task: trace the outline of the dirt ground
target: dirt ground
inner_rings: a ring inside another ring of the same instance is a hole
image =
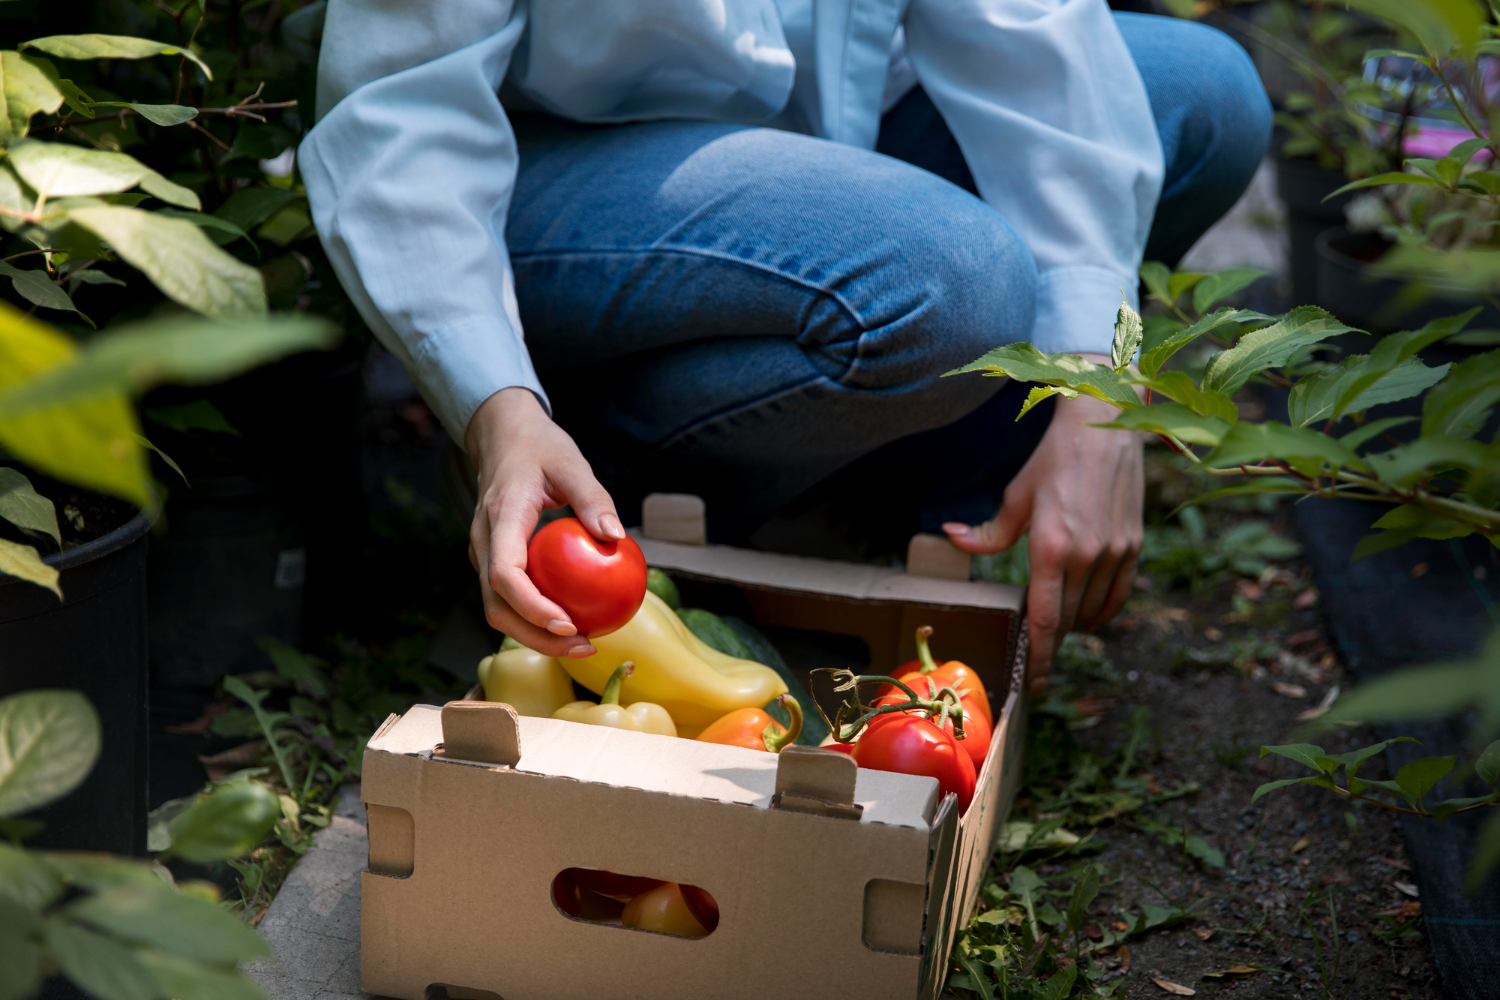
[[[1172,983],[1203,996],[1369,998],[1442,996],[1419,915],[1420,905],[1395,814],[1357,803],[1354,808],[1323,789],[1293,786],[1251,803],[1256,787],[1277,778],[1298,776],[1292,762],[1260,754],[1260,746],[1300,741],[1298,715],[1315,709],[1345,677],[1327,636],[1308,568],[1291,559],[1255,580],[1230,574],[1171,589],[1158,574],[1146,580],[1121,616],[1099,635],[1078,643],[1033,722],[1027,783],[1012,818],[1035,822],[1064,813],[1076,834],[1079,812],[1055,809],[1057,787],[1091,762],[1114,762],[1139,728],[1134,768],[1149,790],[1148,805],[1099,822],[1087,855],[1072,851],[1038,864],[1039,851],[1005,861],[1032,864],[1043,878],[1076,870],[1076,856],[1090,856],[1102,869],[1102,889],[1090,912],[1099,923],[1085,932],[1097,940],[1111,925],[1123,931],[1133,910],[1149,905],[1191,915],[1137,935],[1098,962],[1097,987],[1123,978],[1116,997],[1172,996]],[[1334,753],[1373,743],[1366,732],[1348,730],[1312,739]],[[1292,533],[1284,511],[1271,519],[1286,536]],[[1370,776],[1386,777],[1378,757]],[[1197,790],[1152,804],[1185,788]],[[1239,965],[1241,972],[1211,977]]]

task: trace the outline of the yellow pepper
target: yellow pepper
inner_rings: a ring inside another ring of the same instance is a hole
[[[511,705],[520,716],[551,717],[556,710],[574,700],[574,690],[569,676],[557,659],[531,650],[507,636],[497,653],[482,659],[478,667],[478,677],[487,701],[502,702]]]
[[[678,735],[672,719],[663,707],[649,702],[637,702],[627,707],[620,705],[619,698],[622,684],[634,672],[634,665],[627,661],[612,673],[598,704],[586,701],[574,701],[557,709],[552,717],[560,720],[674,737]]]
[[[695,735],[716,720],[735,709],[762,706],[788,690],[786,684],[774,670],[759,663],[729,656],[714,649],[693,634],[672,609],[655,593],[648,591],[638,612],[627,625],[604,636],[590,638],[598,653],[587,658],[562,660],[562,666],[576,680],[591,691],[602,692],[611,675],[612,665],[628,659],[636,665],[635,673],[624,683],[620,702],[630,705],[643,700],[665,707],[683,736]]]

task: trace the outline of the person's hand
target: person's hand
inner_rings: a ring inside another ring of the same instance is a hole
[[[953,522],[942,526],[955,546],[972,553],[996,553],[1011,547],[1028,529],[1031,578],[1028,593],[1028,623],[1030,638],[1030,684],[1033,694],[1041,694],[1058,644],[1071,629],[1096,629],[1115,614],[1131,592],[1143,535],[1143,453],[1139,434],[1085,426],[1113,420],[1118,411],[1113,405],[1085,396],[1070,399],[1058,396],[1052,422],[1029,460],[1004,492],[1003,505],[994,518],[975,527]]]
[[[543,509],[569,505],[590,534],[605,542],[626,537],[612,500],[569,435],[548,417],[534,394],[519,386],[494,393],[476,410],[465,433],[465,447],[478,473],[479,500],[471,529],[470,560],[478,573],[488,624],[529,648],[553,656],[585,657],[597,650],[579,634],[565,611],[538,591],[526,573],[528,543]]]

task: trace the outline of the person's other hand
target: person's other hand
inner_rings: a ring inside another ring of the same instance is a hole
[[[514,386],[493,394],[476,410],[465,433],[465,447],[478,473],[479,500],[471,528],[470,560],[478,574],[488,624],[529,648],[553,656],[585,657],[597,650],[579,634],[565,611],[538,591],[526,573],[528,544],[543,509],[569,505],[590,534],[604,542],[626,537],[612,500],[569,435],[549,418],[532,391]]]
[[[1002,507],[993,519],[974,527],[953,522],[943,526],[953,544],[970,553],[995,553],[1007,549],[1029,530],[1030,583],[1028,593],[1028,625],[1030,637],[1030,685],[1034,695],[1041,694],[1060,640],[1072,629],[1092,630],[1112,618],[1131,592],[1143,536],[1143,451],[1139,434],[1085,426],[1113,420],[1118,411],[1113,405],[1085,396],[1070,399],[1058,396],[1053,420],[1033,454],[1005,491]]]

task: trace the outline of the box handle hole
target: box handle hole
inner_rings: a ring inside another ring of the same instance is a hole
[[[575,920],[692,938],[706,937],[718,927],[720,916],[718,903],[712,895],[700,887],[649,877],[625,875],[601,869],[575,867],[562,870],[554,879],[551,888],[553,905],[564,915]]]

